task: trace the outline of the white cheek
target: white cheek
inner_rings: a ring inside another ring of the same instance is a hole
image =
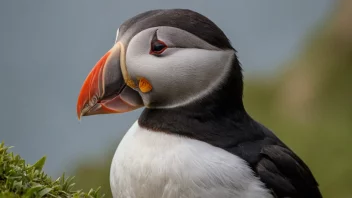
[[[158,105],[158,107],[172,107],[181,106],[204,97],[216,88],[225,78],[231,65],[234,53],[233,51],[212,50],[201,48],[201,49],[192,47],[188,48],[171,48],[166,50],[163,57],[156,57],[149,54],[150,46],[150,39],[156,29],[148,29],[140,33],[131,39],[126,50],[126,59],[127,69],[131,77],[135,80],[139,77],[144,77],[148,79],[153,86],[153,91],[147,94],[140,93],[145,104],[152,102]],[[162,38],[167,42],[169,38]]]
[[[211,92],[225,79],[232,62],[233,55],[233,51],[215,51],[195,49],[171,49],[165,51],[165,57],[158,58],[148,54],[136,53],[132,53],[136,51],[132,50],[127,53],[127,64],[130,66],[129,71],[133,76],[141,76],[147,78],[152,84],[154,90],[152,94],[142,94],[143,101],[148,104],[151,99],[159,105],[158,107],[169,108],[181,106],[204,97]]]

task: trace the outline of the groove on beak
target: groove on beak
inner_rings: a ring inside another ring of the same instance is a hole
[[[128,86],[127,87],[123,76],[128,75],[125,62],[121,63],[121,59],[123,62],[125,59],[124,55],[125,55],[123,44],[118,42],[99,60],[90,72],[84,82],[78,97],[77,105],[76,107],[78,119],[82,116],[86,116],[100,114],[122,113],[134,110],[143,106],[142,100],[138,92]],[[124,69],[124,75],[121,69]],[[122,64],[124,67],[120,68]]]

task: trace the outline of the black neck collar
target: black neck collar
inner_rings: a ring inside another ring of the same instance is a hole
[[[242,102],[243,84],[241,68],[236,57],[235,59],[227,79],[219,88],[205,98],[196,102],[194,102],[185,106],[167,109],[145,109],[142,113],[138,121],[140,126],[155,131],[180,135],[206,142],[219,147],[225,148],[252,138],[256,134],[247,133],[248,129],[252,123],[252,120],[246,112]]]

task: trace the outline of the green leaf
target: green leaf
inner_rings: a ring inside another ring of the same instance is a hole
[[[32,187],[24,194],[23,198],[24,197],[25,198],[29,198],[31,197],[37,192],[41,189],[42,189],[42,185],[37,185]]]
[[[42,197],[47,194],[51,191],[53,190],[50,188],[46,188],[42,190],[41,190],[38,195],[38,197]]]
[[[30,169],[34,168],[34,169],[42,171],[40,170],[42,170],[46,160],[46,156],[44,156],[39,160],[35,163],[35,164],[28,168]]]

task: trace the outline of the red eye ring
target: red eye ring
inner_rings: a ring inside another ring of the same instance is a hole
[[[164,52],[167,48],[167,46],[163,41],[159,40],[155,40],[151,42],[151,46],[150,51],[149,53],[153,55],[159,55]]]

